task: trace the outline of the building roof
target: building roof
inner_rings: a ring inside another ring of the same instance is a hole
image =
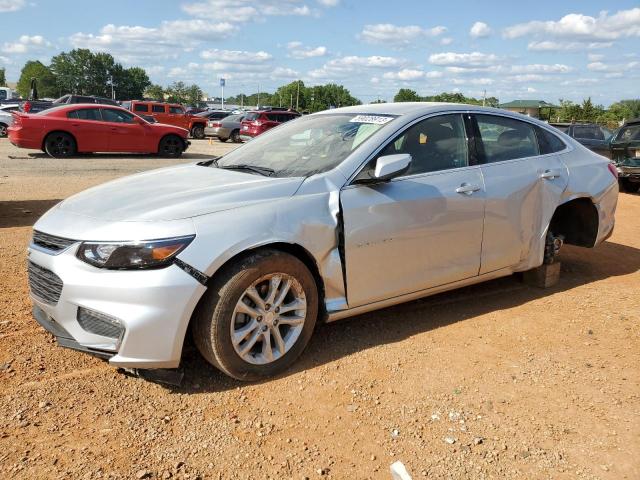
[[[558,107],[543,100],[514,100],[510,102],[504,103],[499,105],[500,108],[556,108]]]

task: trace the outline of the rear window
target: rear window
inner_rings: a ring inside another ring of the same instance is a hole
[[[248,113],[245,117],[245,120],[249,121],[253,121],[257,120],[260,116],[260,113],[258,112],[250,112],[252,113]]]
[[[144,104],[135,104],[134,109],[134,111],[139,112],[148,112],[148,105]]]
[[[165,106],[163,105],[153,105],[152,108],[152,112],[157,113],[164,113],[165,111]]]
[[[590,126],[574,125],[574,138],[580,139],[595,140],[605,140],[605,137],[601,129],[597,126]]]
[[[87,108],[85,109],[75,110],[68,112],[67,117],[76,119],[81,120],[101,121],[102,119],[100,109],[96,108]]]
[[[616,137],[616,141],[621,142],[640,141],[640,124],[636,125],[632,125],[622,128]]]
[[[483,150],[484,162],[489,163],[498,162],[530,157],[538,155],[539,151],[535,132],[533,125],[510,118],[490,115],[476,115],[478,127],[480,133]]]

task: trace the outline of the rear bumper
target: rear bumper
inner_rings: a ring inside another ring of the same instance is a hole
[[[20,148],[33,149],[41,149],[42,145],[42,140],[38,138],[29,137],[25,135],[23,129],[13,126],[8,128],[8,137],[10,142],[15,146]]]
[[[206,127],[205,130],[205,135],[210,136],[217,137],[221,134],[219,133],[224,130],[220,127]]]

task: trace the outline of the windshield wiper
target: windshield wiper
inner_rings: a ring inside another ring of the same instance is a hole
[[[276,172],[272,168],[256,166],[245,164],[238,164],[236,165],[225,165],[217,167],[222,169],[237,170],[241,170],[250,171],[265,176],[271,176]]]
[[[218,157],[220,156],[212,158],[212,159],[199,162],[196,163],[196,165],[201,166],[205,166],[207,167],[213,165],[216,167],[218,166],[218,160],[222,157]]]

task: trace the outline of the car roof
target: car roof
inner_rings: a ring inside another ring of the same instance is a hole
[[[398,102],[396,103],[384,103],[359,105],[326,110],[318,113],[322,114],[339,113],[348,113],[400,115],[411,114],[421,112],[425,112],[442,110],[445,107],[454,107],[458,109],[457,107],[478,108],[475,106],[463,104],[439,102]]]

